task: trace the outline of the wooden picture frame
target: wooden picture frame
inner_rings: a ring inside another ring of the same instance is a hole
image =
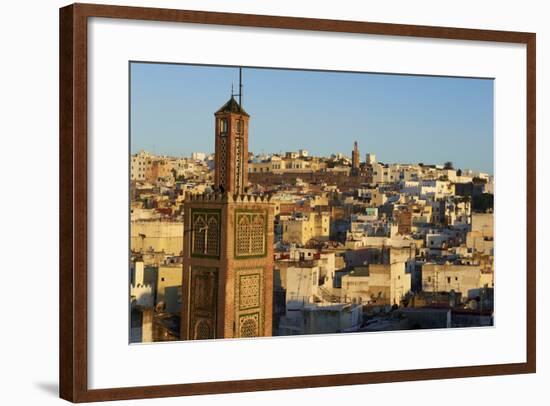
[[[536,371],[536,166],[535,134],[536,122],[536,69],[535,33],[513,32],[331,20],[162,9],[83,4],[75,4],[60,9],[60,196],[60,279],[60,397],[73,402],[84,402],[283,389],[453,378],[532,373]],[[375,372],[216,382],[100,389],[88,389],[87,267],[88,257],[87,245],[88,181],[87,125],[88,75],[87,69],[88,21],[91,17],[119,19],[192,23],[247,27],[272,28],[413,37],[526,44],[527,97],[525,101],[527,120],[527,210],[525,214],[527,225],[527,293],[526,362],[522,363]]]

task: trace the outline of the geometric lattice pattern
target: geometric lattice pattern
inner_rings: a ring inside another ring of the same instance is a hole
[[[218,256],[219,242],[219,234],[220,236],[219,230],[218,217],[211,215],[208,218],[207,232],[207,236],[206,240],[207,244],[205,251],[207,255],[212,256]]]
[[[213,334],[212,333],[212,329],[208,320],[198,320],[196,324],[195,329],[194,339],[197,340],[201,340],[208,339],[212,338]]]
[[[237,269],[235,272],[235,319],[237,323],[236,337],[255,337],[263,335],[263,326],[262,322],[264,313],[264,272],[262,268],[250,268],[248,269]]]
[[[258,337],[260,334],[259,330],[259,326],[260,322],[258,313],[253,313],[255,314],[250,314],[244,315],[239,318],[239,337]]]
[[[235,257],[244,257],[263,256],[266,254],[267,226],[267,213],[264,211],[259,212],[251,211],[237,211],[236,214],[235,241]]]
[[[206,229],[207,231],[205,217],[197,214],[196,218],[194,218],[193,225],[193,253],[198,254],[204,254],[206,251],[206,242],[207,238]]]
[[[243,166],[242,147],[242,138],[235,138],[235,191],[238,193],[242,193],[242,177],[243,171],[242,164]]]
[[[260,274],[252,274],[248,275],[239,275],[239,306],[240,310],[243,310],[253,308],[258,308],[260,305],[260,295],[261,283]]]
[[[253,255],[263,254],[265,249],[266,233],[266,224],[265,215],[259,215],[257,214],[253,216],[250,226],[250,254]]]
[[[219,183],[221,187],[226,188],[226,184],[227,162],[227,137],[223,135],[220,139],[220,147],[219,164],[219,168],[216,168],[219,178]]]

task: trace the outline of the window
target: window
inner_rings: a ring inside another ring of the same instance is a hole
[[[451,277],[447,277],[447,283],[451,283]]]
[[[197,254],[204,254],[206,246],[206,223],[204,220],[203,216],[199,216],[194,220],[193,227],[193,252]]]
[[[218,252],[218,221],[216,217],[212,216],[208,219],[207,236],[207,251],[206,249],[208,255],[217,256]]]
[[[220,132],[222,135],[226,135],[228,130],[228,123],[226,118],[220,120]]]
[[[265,213],[251,212],[238,212],[236,215],[236,222],[237,226],[235,230],[235,252],[236,256],[248,256],[265,255],[265,247],[266,237],[265,232],[266,218]]]
[[[193,210],[192,215],[192,235],[191,240],[192,244],[191,251],[191,255],[204,256],[208,256],[215,257],[219,256],[219,219],[220,213],[218,212],[207,211],[207,212]]]
[[[243,132],[243,121],[242,119],[238,119],[236,122],[236,133],[238,134],[242,134]]]

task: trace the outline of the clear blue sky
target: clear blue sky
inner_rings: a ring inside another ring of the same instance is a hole
[[[441,163],[452,160],[456,168],[470,168],[493,173],[493,80],[399,75],[244,68],[243,73],[243,106],[250,115],[249,147],[255,154],[308,149],[310,154],[327,156],[338,151],[350,155],[354,140],[358,141],[362,161],[367,152],[375,153],[379,161],[387,163]],[[144,149],[159,154],[187,156],[192,152],[214,152],[214,112],[229,99],[232,85],[238,86],[238,69],[233,67],[218,67],[164,64],[131,63],[131,153]]]

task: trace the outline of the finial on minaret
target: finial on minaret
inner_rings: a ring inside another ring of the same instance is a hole
[[[231,93],[231,98],[238,96],[238,100],[239,108],[242,109],[243,86],[242,81],[242,67],[239,67],[239,91],[236,95],[236,93],[234,93],[234,87],[232,82]]]

